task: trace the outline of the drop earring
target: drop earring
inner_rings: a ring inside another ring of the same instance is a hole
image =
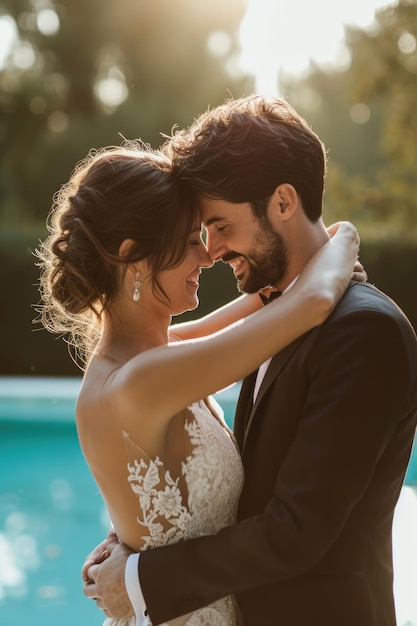
[[[139,279],[140,279],[140,272],[136,272],[135,277],[135,279],[132,283],[133,289],[134,287],[133,294],[133,301],[137,303],[140,299],[140,288],[142,284]]]

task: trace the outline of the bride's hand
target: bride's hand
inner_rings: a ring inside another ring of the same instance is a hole
[[[368,276],[361,262],[357,260],[354,266],[352,275],[352,279],[359,282],[365,282],[368,280]],[[344,228],[348,228],[352,230],[357,233],[356,229],[351,223],[347,222],[336,222],[328,227],[326,229],[330,237],[333,237],[340,227]]]
[[[368,278],[368,277],[367,273],[362,264],[359,260],[357,260],[353,269],[352,278],[354,280],[360,282],[367,282]]]
[[[346,234],[350,234],[356,241],[359,246],[360,241],[359,234],[355,226],[351,222],[345,221],[340,221],[334,223],[328,227],[326,229],[328,233],[331,238],[340,230],[345,232]]]

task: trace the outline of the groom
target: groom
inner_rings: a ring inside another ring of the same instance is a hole
[[[389,298],[367,283],[353,283],[327,322],[293,343],[244,381],[237,406],[235,432],[243,458],[246,482],[241,496],[237,524],[218,533],[141,553],[137,570],[137,555],[130,556],[127,583],[134,588],[155,626],[230,594],[235,594],[246,626],[270,625],[297,626],[395,626],[391,535],[393,515],[406,471],[417,422],[417,338],[405,316]],[[242,291],[255,292],[268,283],[284,291],[328,238],[321,217],[326,158],[323,145],[304,120],[283,100],[258,96],[229,101],[199,117],[189,129],[176,134],[165,147],[179,176],[190,185],[200,201],[210,257],[230,263]],[[111,615],[133,614],[123,583],[127,551],[118,545],[104,564],[90,570],[94,583],[85,586],[85,592]]]

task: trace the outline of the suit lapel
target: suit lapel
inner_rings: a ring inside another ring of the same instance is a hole
[[[239,419],[239,434],[241,438],[238,440],[242,453],[242,455],[250,428],[253,422],[256,411],[267,391],[272,384],[283,370],[288,362],[296,351],[304,344],[303,350],[307,351],[309,346],[312,344],[321,327],[318,326],[300,337],[273,357],[263,380],[257,396],[256,401],[252,407],[252,396],[240,396],[238,404],[240,408],[240,413],[246,416],[245,420]],[[252,383],[252,394],[256,378],[257,371],[250,376],[254,376]],[[357,283],[351,279],[348,289]],[[249,413],[245,413],[245,407]]]
[[[304,334],[273,357],[260,387],[256,400],[251,409],[243,436],[243,444],[241,447],[242,453],[246,442],[250,428],[253,422],[256,411],[267,391],[276,379],[281,373],[293,355],[306,340],[307,338],[311,338],[311,342],[317,333],[317,329]]]
[[[239,446],[242,447],[245,430],[253,404],[253,392],[256,380],[258,370],[255,370],[244,379],[239,396],[236,408],[234,423],[234,433]]]

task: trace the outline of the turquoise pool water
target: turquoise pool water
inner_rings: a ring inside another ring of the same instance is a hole
[[[100,496],[79,449],[73,418],[75,398],[80,384],[79,379],[0,379],[0,626],[72,626],[77,622],[83,626],[101,626],[103,619],[102,613],[82,593],[80,571],[85,555],[106,535],[109,521]],[[399,626],[417,626],[417,451],[413,454],[396,514],[394,532],[396,572],[395,588]],[[216,395],[224,409],[227,420],[231,423],[236,400],[237,388]]]

